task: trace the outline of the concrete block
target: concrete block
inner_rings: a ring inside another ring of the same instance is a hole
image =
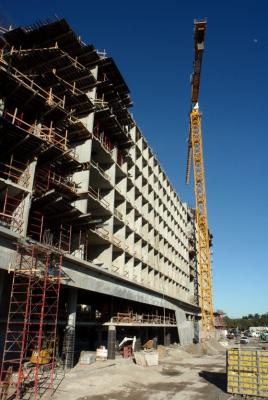
[[[81,365],[89,365],[95,362],[96,360],[96,356],[95,352],[86,351],[82,351],[80,354],[79,363]]]

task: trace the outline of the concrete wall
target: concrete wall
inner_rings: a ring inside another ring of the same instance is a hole
[[[198,343],[199,341],[199,337],[197,333],[195,322],[192,320],[186,320],[186,317],[185,312],[178,308],[176,310],[176,315],[177,327],[179,336],[179,340],[181,345],[186,345],[194,343],[194,338]]]

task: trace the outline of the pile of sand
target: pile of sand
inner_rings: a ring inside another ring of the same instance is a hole
[[[214,355],[219,354],[223,352],[225,352],[225,348],[215,339],[210,339],[202,343],[186,345],[181,348],[188,353],[196,356],[209,355]]]

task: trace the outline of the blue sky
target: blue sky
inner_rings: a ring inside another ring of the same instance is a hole
[[[30,1],[0,1],[0,20],[12,25],[26,25],[55,15],[66,18],[85,42],[93,43],[99,50],[105,49],[117,62],[130,89],[134,105],[134,118],[151,145],[172,183],[182,199],[194,205],[193,187],[185,186],[185,171],[188,129],[188,116],[190,101],[190,74],[192,70],[193,50],[193,22],[195,18],[207,18],[208,23],[199,101],[203,116],[203,134],[207,188],[208,215],[210,228],[214,235],[213,273],[214,307],[223,309],[231,316],[267,312],[266,293],[268,276],[267,249],[267,205],[268,191],[266,162],[267,158],[268,136],[266,121],[268,84],[267,72],[268,64],[268,2],[264,0],[202,1],[151,0],[87,1]]]

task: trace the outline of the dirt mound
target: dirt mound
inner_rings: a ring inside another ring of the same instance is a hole
[[[219,344],[216,339],[211,339],[202,343],[186,345],[182,349],[188,353],[198,356],[207,355],[215,355],[225,351],[224,347]]]
[[[165,362],[172,362],[170,363],[176,362],[180,362],[188,358],[192,358],[192,354],[188,352],[187,352],[181,347],[177,348],[169,348],[167,353],[166,354],[165,359],[164,357]]]
[[[196,343],[198,344],[193,344],[182,346],[183,350],[190,354],[194,355],[201,356],[205,354],[206,354],[204,344],[202,343]]]
[[[211,339],[205,342],[204,343],[208,351],[212,351],[214,353],[212,354],[222,353],[220,352],[224,352],[227,350],[215,339]]]

